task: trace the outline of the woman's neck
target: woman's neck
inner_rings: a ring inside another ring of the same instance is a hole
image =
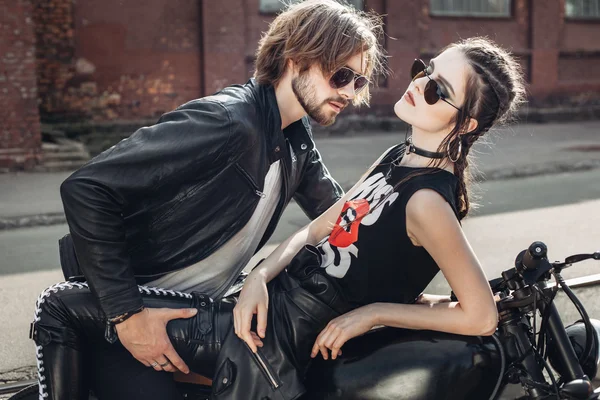
[[[442,141],[446,136],[446,134],[441,132],[437,134],[419,131],[418,129],[412,128],[411,140],[413,145],[420,149],[432,152],[437,152]],[[446,158],[438,160],[422,156],[411,152],[405,154],[400,163],[400,165],[414,168],[431,167],[435,165],[436,161],[440,163],[439,168],[445,169],[452,173],[454,169],[453,163],[452,163]],[[445,154],[445,149],[441,151]]]

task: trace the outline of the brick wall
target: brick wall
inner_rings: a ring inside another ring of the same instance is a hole
[[[33,29],[32,6],[29,0],[0,0],[0,120],[2,124],[0,128],[0,169],[14,169],[29,168],[40,161],[40,153],[41,139],[37,99],[35,60],[35,37]]]
[[[247,62],[247,56],[252,50],[249,44],[248,35],[252,35],[255,31],[249,29],[248,19],[258,14],[258,2],[256,2],[256,12],[252,12],[253,0],[221,0],[212,2],[202,1],[203,27],[202,33],[204,50],[204,70],[205,94],[210,94],[232,83],[243,83],[248,79],[249,73]]]
[[[74,66],[73,59],[75,47],[75,39],[73,19],[73,0],[31,0],[34,5],[34,11],[33,15],[37,45],[36,50],[36,55],[38,75],[39,105],[42,120],[53,119],[72,118],[68,105],[64,100],[67,83],[74,75]]]
[[[80,119],[102,121],[155,117],[185,102],[200,96],[202,92],[201,44],[200,35],[201,20],[199,3],[182,0],[113,0],[73,2],[73,0],[37,0],[40,4],[37,9],[38,39],[41,45],[38,52],[42,118],[46,121],[72,121]]]

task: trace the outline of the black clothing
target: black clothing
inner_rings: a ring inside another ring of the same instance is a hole
[[[434,190],[444,198],[458,217],[456,202],[458,179],[446,170],[430,168],[414,168],[395,165],[403,156],[405,144],[394,146],[364,181],[353,196],[346,203],[332,233],[316,246],[323,257],[321,267],[331,276],[337,278],[346,299],[357,307],[377,302],[412,303],[439,271],[437,264],[423,247],[413,245],[406,231],[406,205],[413,194],[420,189]]]
[[[141,308],[142,300],[136,284],[152,281],[162,275],[191,265],[209,256],[247,224],[257,205],[270,164],[282,159],[283,183],[280,201],[259,248],[269,239],[287,203],[294,198],[310,218],[316,218],[342,196],[342,189],[329,175],[313,142],[307,116],[281,131],[281,120],[273,86],[261,86],[251,79],[247,84],[231,86],[214,95],[192,101],[162,116],[156,125],[140,129],[131,136],[101,154],[70,176],[61,186],[61,193],[79,267],[108,318]],[[61,254],[71,254],[70,241],[65,240]],[[72,270],[64,274],[72,277]]]

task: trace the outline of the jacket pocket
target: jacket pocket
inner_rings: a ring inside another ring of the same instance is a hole
[[[204,187],[205,182],[190,183],[188,187],[181,186],[180,192],[175,195],[175,196],[160,203],[154,213],[155,217],[149,222],[149,227],[153,228],[173,215],[185,200],[194,196],[194,194]]]
[[[256,363],[259,368],[273,389],[277,389],[281,386],[281,382],[262,354],[259,348],[256,354],[251,352]]]
[[[235,165],[236,170],[240,175],[248,184],[257,196],[262,197],[260,198],[265,198],[266,196],[259,188],[255,181],[250,174],[246,171],[237,163]]]
[[[234,363],[228,358],[223,362],[223,363],[215,375],[213,382],[212,393],[215,395],[219,395],[229,389],[235,380],[236,376],[236,367]]]

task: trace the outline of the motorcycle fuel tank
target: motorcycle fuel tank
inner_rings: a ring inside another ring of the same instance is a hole
[[[483,400],[488,399],[494,394],[501,382],[504,362],[503,353],[493,337],[470,337],[430,331],[417,331],[389,328],[384,328],[351,340],[342,347],[343,355],[335,360],[323,360],[320,355],[309,369],[306,384],[308,390],[302,400],[329,400],[333,399],[356,400],[416,400],[421,399],[434,400],[449,400],[462,399]]]

